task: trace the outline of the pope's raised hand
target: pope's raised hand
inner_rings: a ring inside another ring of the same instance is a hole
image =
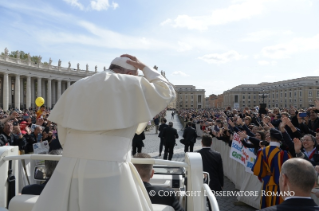
[[[120,56],[122,57],[126,57],[131,59],[132,60],[128,60],[127,63],[133,66],[138,69],[143,70],[146,65],[141,62],[135,57],[131,55],[127,54],[124,54]]]

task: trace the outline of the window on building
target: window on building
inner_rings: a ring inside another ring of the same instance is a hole
[[[248,99],[250,99],[250,95],[249,94]]]
[[[201,107],[201,105],[198,105],[198,109],[202,108]]]
[[[287,97],[287,93],[285,93],[285,97]]]
[[[198,103],[201,103],[201,97],[203,96],[199,95],[198,96]]]
[[[295,98],[297,95],[297,93],[295,91],[294,94]]]
[[[308,93],[308,97],[312,97],[312,91],[311,89]]]
[[[276,98],[278,98],[278,92],[276,95]]]
[[[319,97],[319,91],[317,91],[317,97]]]
[[[193,99],[193,96],[191,96],[191,99]]]
[[[291,91],[289,94],[289,97],[293,96],[292,95]]]
[[[234,98],[235,103],[238,103],[238,95],[235,95],[235,100]]]
[[[243,95],[242,99],[245,99],[245,96]]]

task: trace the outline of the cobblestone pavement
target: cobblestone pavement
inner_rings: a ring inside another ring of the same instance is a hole
[[[233,197],[216,197],[218,202],[220,211],[252,211],[256,209],[245,204],[237,201],[237,198],[232,196]],[[160,157],[158,157],[159,153],[159,141],[158,134],[155,134],[155,128],[150,129],[152,130],[145,132],[146,139],[144,141],[145,146],[142,150],[142,152],[147,153],[152,157],[158,159],[163,159]],[[174,119],[171,119],[171,111],[167,111],[166,120],[167,118],[167,123],[171,121],[173,122],[173,127],[178,130],[179,139],[175,142],[177,142],[177,146],[175,146],[174,151],[174,155],[172,160],[184,162],[184,146],[179,141],[182,137],[183,133],[182,126],[176,114]],[[226,177],[224,177],[224,191],[235,191],[235,187],[233,183]],[[194,151],[201,149],[201,141],[199,137],[194,147]]]

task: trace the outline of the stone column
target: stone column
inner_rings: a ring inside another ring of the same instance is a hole
[[[20,106],[21,104],[24,105],[24,79],[22,79],[24,78],[20,79]],[[21,110],[21,107],[20,108]]]
[[[20,111],[20,75],[16,75],[15,82],[15,108],[19,109]]]
[[[41,80],[41,96],[42,94],[41,98],[42,96],[45,100],[46,98],[46,91],[45,86],[46,88],[45,83],[45,81],[43,80]],[[45,102],[46,104],[46,101]]]
[[[8,110],[9,100],[9,90],[8,87],[9,89],[8,79],[9,81],[8,77],[8,73],[4,73],[3,80],[3,110],[6,111]]]
[[[41,90],[42,92],[42,81],[40,77],[38,77],[37,80],[37,97],[42,97]]]
[[[9,94],[8,95],[9,105],[13,106],[12,103],[12,79],[10,75],[8,77],[8,92]]]
[[[62,84],[61,86],[61,80],[58,80],[57,87],[58,85],[57,90],[57,96],[56,103],[58,101],[61,96],[61,88]]]
[[[67,81],[67,88],[69,88],[71,83],[69,82],[71,81]]]
[[[34,109],[36,105],[35,104],[35,80],[31,78],[31,105]]]
[[[52,104],[55,104],[56,102],[56,81],[54,81],[56,80],[52,81]]]
[[[52,107],[51,94],[51,79],[48,79],[48,81],[47,88],[48,86],[47,91],[47,105],[50,109]]]
[[[27,76],[26,91],[26,106],[28,110],[31,106],[31,77],[29,76]]]

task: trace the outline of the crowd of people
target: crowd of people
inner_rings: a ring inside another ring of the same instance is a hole
[[[192,123],[197,125],[204,134],[208,134],[223,142],[231,147],[235,132],[238,134],[243,145],[248,148],[253,148],[256,155],[256,160],[252,169],[253,173],[263,182],[262,190],[270,190],[274,192],[280,192],[279,182],[280,170],[284,162],[292,158],[301,158],[310,162],[315,170],[319,173],[319,101],[316,101],[316,105],[307,109],[295,109],[293,106],[288,109],[283,109],[275,108],[262,111],[257,108],[246,108],[239,110],[228,108],[224,110],[208,109],[181,109],[178,113],[181,120],[186,124]],[[261,199],[261,209],[275,205],[281,204],[284,200],[279,196],[263,196]]]
[[[51,150],[57,150],[62,148],[59,142],[58,138],[57,129],[57,125],[46,118],[50,115],[50,110],[45,109],[43,105],[42,107],[34,109],[30,108],[24,110],[12,109],[8,111],[4,111],[0,108],[0,146],[7,146],[5,145],[18,146],[19,148],[20,154],[31,154],[34,152],[33,148],[33,144],[45,141],[48,141]]]

